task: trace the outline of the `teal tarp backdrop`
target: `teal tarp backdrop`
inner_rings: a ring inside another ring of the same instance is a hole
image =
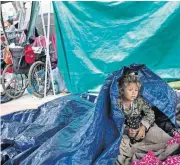
[[[58,66],[61,73],[63,74],[68,90],[74,93],[78,92],[82,93],[87,91],[94,92],[99,91],[100,87],[109,73],[119,69],[125,65],[128,65],[134,63],[146,64],[150,69],[163,78],[167,80],[175,80],[180,79],[180,2],[86,2],[59,2],[53,1],[56,28],[58,59]]]

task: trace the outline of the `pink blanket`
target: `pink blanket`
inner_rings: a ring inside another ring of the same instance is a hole
[[[157,157],[155,157],[154,153],[151,151],[149,151],[147,155],[142,159],[139,161],[135,161],[131,164],[134,165],[180,165],[180,156],[169,156],[167,160],[165,162],[161,162]]]
[[[149,151],[144,158],[143,158],[139,161],[135,161],[131,164],[134,165],[180,165],[180,156],[169,156],[165,162],[161,162],[157,157],[155,157],[154,153],[151,151]],[[176,132],[174,132],[174,137],[170,140],[169,140],[167,145],[170,145],[174,143],[179,143],[180,145],[180,134]]]

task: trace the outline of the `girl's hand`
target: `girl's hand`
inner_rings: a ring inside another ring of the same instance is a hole
[[[145,131],[146,129],[144,125],[142,125],[139,129],[138,135],[136,136],[136,140],[144,139],[145,137]]]
[[[131,137],[135,137],[136,136],[138,131],[140,130],[138,129],[131,129],[131,127],[128,131],[128,136]]]

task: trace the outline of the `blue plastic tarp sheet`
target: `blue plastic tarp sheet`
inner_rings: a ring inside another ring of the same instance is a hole
[[[111,74],[106,80],[101,90],[97,99],[93,96],[89,95],[70,95],[58,98],[45,104],[34,110],[27,110],[13,113],[2,117],[1,122],[2,140],[5,143],[2,148],[1,154],[7,161],[3,164],[8,165],[71,165],[113,165],[119,152],[119,146],[123,132],[124,117],[117,105],[118,89],[117,81],[128,69],[137,71],[140,78],[143,84],[141,94],[152,106],[155,106],[162,112],[176,125],[175,116],[176,98],[176,94],[165,82],[143,65],[135,65],[135,64],[128,67],[124,67],[120,70]]]

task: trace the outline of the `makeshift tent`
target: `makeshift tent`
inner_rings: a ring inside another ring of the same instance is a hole
[[[2,117],[2,150],[1,152],[2,158],[7,160],[4,165],[16,164],[23,165],[53,165],[57,164],[62,165],[113,165],[119,152],[119,146],[123,131],[124,116],[118,108],[117,103],[118,92],[117,81],[126,71],[130,69],[137,72],[142,82],[143,87],[141,93],[143,95],[147,102],[159,109],[161,111],[155,110],[162,113],[160,118],[164,120],[161,121],[161,127],[169,133],[175,129],[176,122],[175,120],[176,94],[165,82],[143,65],[131,65],[111,74],[106,80],[101,90],[96,104],[94,104],[95,97],[87,95],[71,95],[59,98],[45,104],[34,110],[28,110],[14,113]],[[152,90],[156,87],[156,91]],[[165,114],[163,118],[162,117],[163,114]],[[164,88],[159,88],[160,86]],[[160,95],[163,97],[158,97]]]
[[[53,3],[55,18],[58,55],[59,60],[58,65],[59,69],[64,77],[68,90],[74,93],[78,92],[99,91],[101,85],[108,74],[124,66],[134,63],[146,64],[149,68],[162,78],[169,81],[180,79],[180,29],[180,2],[98,2],[62,2],[54,1]]]

